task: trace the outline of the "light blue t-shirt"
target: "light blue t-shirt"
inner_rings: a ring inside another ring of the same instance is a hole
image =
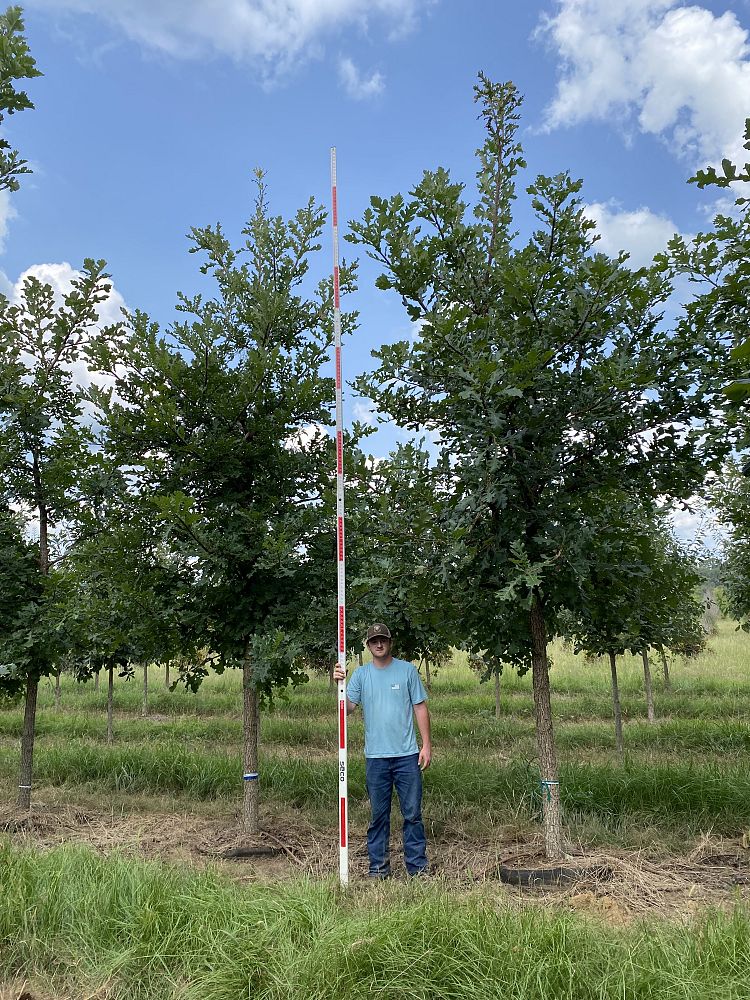
[[[427,700],[427,695],[416,668],[409,662],[394,658],[388,666],[380,668],[371,663],[356,668],[347,686],[347,697],[351,702],[362,705],[365,727],[365,756],[373,758],[404,756],[418,752],[413,713],[413,706]]]

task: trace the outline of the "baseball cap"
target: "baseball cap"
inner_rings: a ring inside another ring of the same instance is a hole
[[[366,642],[377,637],[383,637],[390,640],[392,639],[390,631],[384,623],[375,623],[368,628],[366,636]]]

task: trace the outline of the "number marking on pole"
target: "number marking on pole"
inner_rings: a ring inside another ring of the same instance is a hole
[[[344,503],[343,446],[343,397],[342,384],[340,292],[339,279],[338,225],[336,149],[331,147],[331,179],[333,246],[333,280],[336,395],[337,537],[338,596],[337,637],[338,665],[346,669]],[[339,770],[339,872],[342,885],[348,885],[348,805],[346,681],[338,681]]]

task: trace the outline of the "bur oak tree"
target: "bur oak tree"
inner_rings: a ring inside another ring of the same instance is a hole
[[[5,506],[18,512],[26,539],[34,539],[40,575],[43,579],[43,603],[55,592],[53,573],[70,539],[69,527],[74,524],[87,499],[89,477],[95,458],[91,449],[93,438],[85,391],[75,378],[85,363],[85,350],[98,317],[98,306],[108,297],[110,289],[103,261],[87,260],[62,299],[57,301],[52,287],[32,276],[25,278],[18,303],[0,296],[0,495]],[[2,685],[24,683],[25,707],[18,803],[23,808],[30,807],[37,691],[40,677],[53,673],[62,640],[44,607],[30,624],[27,642],[28,657],[15,663],[0,681]]]
[[[258,832],[258,731],[261,703],[283,687],[303,681],[304,620],[319,575],[315,569],[321,550],[315,543],[323,521],[334,526],[334,511],[325,504],[335,466],[332,438],[324,430],[332,421],[334,381],[323,374],[332,342],[332,287],[326,278],[313,287],[307,269],[318,248],[326,215],[311,201],[287,221],[270,213],[262,174],[258,175],[258,197],[238,248],[233,247],[220,225],[192,229],[190,240],[211,290],[178,298],[178,318],[162,336],[156,323],[139,311],[117,340],[99,340],[94,356],[98,368],[113,377],[114,391],[95,394],[107,429],[107,453],[114,465],[129,465],[130,490],[159,513],[161,542],[170,549],[189,595],[181,615],[210,654],[214,669],[238,668],[243,670],[244,774],[243,827],[248,834]],[[187,659],[183,680],[196,687],[208,667]],[[335,590],[334,549],[325,550],[331,590]],[[342,291],[352,288],[353,270],[342,268]],[[344,333],[352,329],[353,316],[343,316]]]
[[[713,166],[699,171],[691,180],[701,188],[716,187],[736,193],[734,212],[719,212],[714,218],[712,231],[700,232],[689,240],[678,235],[670,242],[667,253],[660,257],[663,268],[673,274],[684,274],[696,288],[696,297],[686,306],[684,322],[698,329],[711,326],[726,333],[729,338],[726,362],[727,383],[723,390],[735,406],[730,414],[741,430],[740,443],[745,447],[750,446],[747,408],[750,403],[750,277],[750,198],[746,197],[750,173],[750,163],[739,169],[731,160],[724,158],[720,173]],[[750,118],[745,123],[745,149],[750,150]]]
[[[496,720],[501,717],[501,678],[505,664],[500,658],[481,653],[471,652],[468,657],[468,665],[479,677],[481,683],[487,683],[492,677],[494,690],[494,712]]]
[[[645,508],[633,498],[609,493],[597,499],[591,496],[587,517],[593,521],[591,562],[587,578],[582,581],[578,611],[567,621],[566,634],[573,640],[575,652],[586,652],[591,657],[607,656],[610,664],[616,749],[620,760],[624,758],[623,731],[616,658],[628,652],[642,657],[648,721],[655,722],[653,693],[648,655],[650,649],[670,649],[690,612],[699,628],[702,608],[695,595],[700,579],[695,561],[687,549],[675,539],[661,510]]]
[[[104,670],[108,677],[107,724],[108,743],[113,739],[113,683],[115,673],[131,680],[137,663],[166,662],[173,657],[195,654],[195,641],[184,612],[189,605],[189,593],[172,555],[160,539],[161,523],[156,509],[140,503],[128,490],[120,469],[107,469],[100,456],[99,490],[91,489],[87,515],[60,569],[62,595],[56,610],[60,629],[68,638],[71,668],[78,681],[84,681]]]
[[[40,572],[37,546],[25,536],[23,519],[8,509],[0,511],[0,696],[14,701],[22,696],[25,685],[24,678],[39,651],[34,640],[34,623],[38,620],[43,598],[45,581]]]
[[[750,470],[750,463],[741,451],[750,447],[750,265],[750,199],[747,186],[750,181],[750,164],[738,165],[724,158],[720,170],[710,167],[700,171],[690,180],[702,188],[715,187],[736,194],[734,211],[717,213],[711,231],[697,234],[690,242],[675,236],[661,262],[669,273],[685,274],[696,289],[696,297],[686,306],[684,322],[697,331],[710,327],[726,332],[728,347],[725,359],[726,383],[724,389],[732,404],[728,417],[736,436],[739,461],[730,463],[718,479],[713,494],[719,519],[728,528],[729,538],[724,547],[724,580],[734,615],[744,623],[750,607],[750,532],[743,503],[749,494],[743,478]],[[750,150],[750,118],[745,123],[745,149]]]
[[[21,6],[9,6],[0,17],[0,125],[9,116],[21,111],[33,109],[33,104],[25,91],[17,89],[16,84],[18,80],[32,79],[41,75],[30,52],[24,31]],[[0,190],[16,191],[19,187],[19,176],[32,172],[28,165],[4,135],[0,140]]]
[[[552,727],[547,642],[556,633],[561,609],[576,610],[590,568],[594,539],[581,520],[590,493],[615,488],[648,499],[689,497],[722,452],[706,423],[720,405],[720,358],[726,351],[715,328],[668,328],[659,319],[670,288],[654,269],[631,270],[623,253],[614,259],[596,251],[594,228],[580,198],[581,183],[565,173],[537,177],[526,189],[537,227],[527,239],[519,236],[515,219],[516,178],[525,165],[517,135],[521,98],[512,83],[498,84],[481,75],[474,91],[486,133],[479,149],[476,197],[470,201],[463,185],[442,168],[426,172],[408,196],[375,197],[349,237],[383,267],[377,286],[396,293],[419,330],[414,340],[385,345],[377,352],[378,368],[359,385],[394,422],[414,432],[429,429],[438,433],[451,498],[447,518],[451,531],[442,562],[462,602],[473,648],[532,671],[546,848],[551,858],[563,852],[557,761]]]
[[[348,598],[363,614],[367,624],[377,621],[386,622],[394,635],[394,655],[410,660],[423,660],[428,686],[433,667],[446,661],[452,647],[460,644],[460,608],[446,583],[442,569],[445,525],[445,506],[439,494],[445,482],[444,470],[432,466],[428,451],[417,442],[399,444],[386,458],[368,461],[361,471],[361,477],[353,491],[347,522],[353,560],[348,583]]]
[[[713,506],[718,520],[727,533],[723,548],[724,558],[721,571],[724,603],[728,614],[741,624],[745,630],[750,631],[750,479],[736,461],[728,462],[713,488]]]

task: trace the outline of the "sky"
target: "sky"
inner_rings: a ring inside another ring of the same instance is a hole
[[[718,194],[686,183],[695,170],[728,156],[744,163],[743,126],[750,109],[750,0],[688,4],[674,0],[288,0],[26,0],[26,35],[42,76],[26,86],[36,109],[8,118],[4,134],[34,168],[18,193],[0,196],[0,285],[13,289],[30,269],[62,288],[85,257],[105,258],[116,288],[106,318],[115,317],[122,305],[145,310],[166,329],[173,318],[177,290],[190,293],[200,286],[196,257],[188,253],[188,229],[220,221],[235,241],[252,209],[254,167],[265,169],[272,211],[288,216],[312,196],[327,207],[330,200],[329,149],[337,148],[340,223],[361,217],[370,197],[411,190],[425,169],[448,167],[454,178],[472,185],[475,148],[483,141],[471,90],[480,70],[496,81],[512,80],[525,97],[520,135],[529,165],[525,179],[567,170],[584,180],[583,195],[606,252],[629,251],[635,264],[647,263],[676,231],[688,235],[709,227]],[[362,325],[344,348],[344,375],[348,379],[373,366],[372,349],[410,334],[412,328],[397,298],[374,289],[375,266],[362,260],[359,290],[343,307],[359,309]],[[369,442],[370,450],[384,455],[397,438],[392,428],[383,428]],[[330,234],[313,266],[316,278],[330,273]],[[369,419],[367,405],[346,393],[346,416]],[[675,522],[683,535],[696,531],[696,516],[679,512]],[[519,210],[521,229],[532,222]]]

